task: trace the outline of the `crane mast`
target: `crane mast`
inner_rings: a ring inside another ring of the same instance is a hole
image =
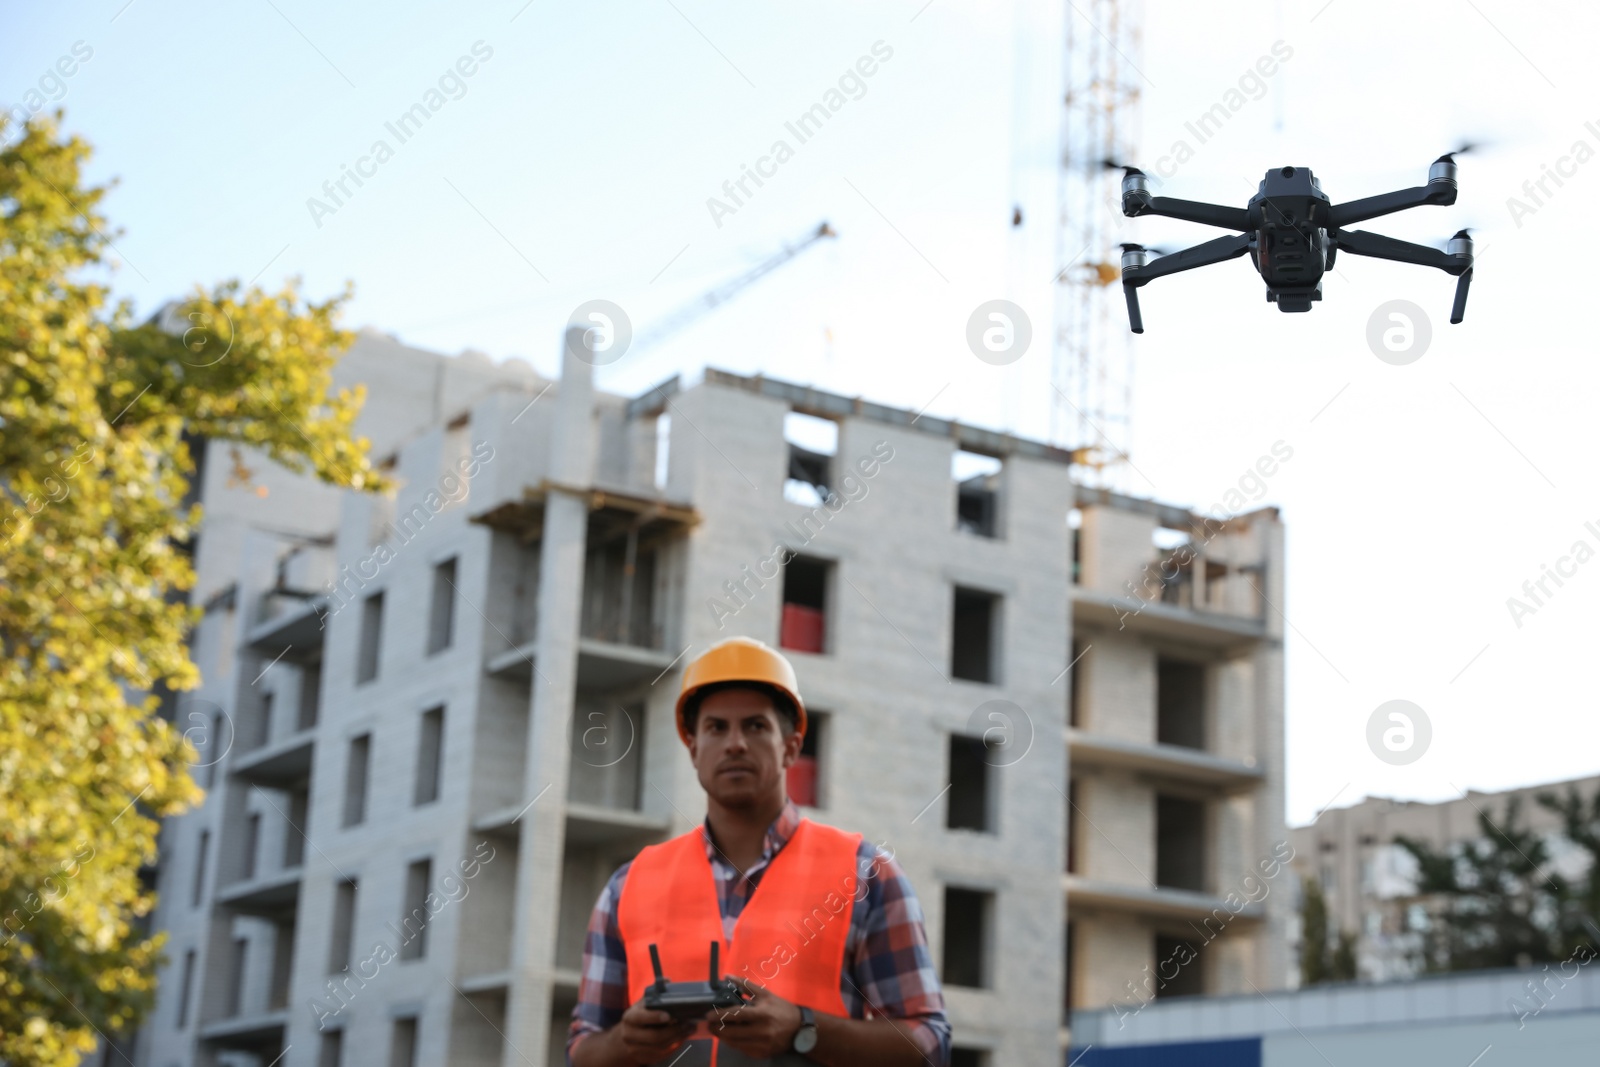
[[[1119,243],[1123,240],[1119,164],[1135,161],[1140,78],[1137,62],[1141,42],[1139,0],[1069,0],[1065,21],[1064,105],[1062,114],[1056,285],[1054,295],[1055,333],[1052,357],[1051,439],[1077,450],[1085,483],[1120,489],[1131,444],[1133,355],[1127,331],[1122,326]]]

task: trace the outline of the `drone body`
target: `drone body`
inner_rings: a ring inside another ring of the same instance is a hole
[[[1135,167],[1123,167],[1122,205],[1125,216],[1159,215],[1237,231],[1234,236],[1220,238],[1152,260],[1150,250],[1136,244],[1123,244],[1122,279],[1133,333],[1143,333],[1137,289],[1157,278],[1248,254],[1267,286],[1266,298],[1284,312],[1306,312],[1322,298],[1321,280],[1339,252],[1435,267],[1458,278],[1451,323],[1462,321],[1473,264],[1472,240],[1465,229],[1451,238],[1446,251],[1349,228],[1354,223],[1422,205],[1452,205],[1457,198],[1456,165],[1450,152],[1433,162],[1426,185],[1334,205],[1309,168],[1286,166],[1269,171],[1244,209],[1150,195],[1147,176]]]

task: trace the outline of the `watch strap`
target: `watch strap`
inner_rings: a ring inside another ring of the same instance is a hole
[[[798,1005],[801,1016],[801,1022],[792,1044],[796,1051],[807,1052],[815,1045],[815,1031],[816,1017],[813,1009],[805,1005]],[[808,1029],[811,1031],[810,1040],[802,1042],[801,1037]],[[803,1043],[807,1046],[803,1050],[799,1046]]]

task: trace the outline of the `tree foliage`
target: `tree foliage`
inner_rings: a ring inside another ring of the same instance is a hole
[[[1331,933],[1329,910],[1320,883],[1313,877],[1302,877],[1301,913],[1302,925],[1300,968],[1302,986],[1311,986],[1330,981],[1352,981],[1358,976],[1354,950],[1355,938],[1350,932],[1341,930],[1335,939]]]
[[[1571,885],[1560,908],[1558,936],[1563,959],[1570,958],[1583,946],[1600,950],[1600,788],[1596,789],[1586,805],[1576,785],[1569,785],[1564,795],[1549,790],[1538,795],[1537,803],[1561,817],[1563,837],[1587,854],[1587,871],[1582,883]]]
[[[134,322],[127,303],[110,306],[107,282],[116,250],[98,208],[107,188],[85,186],[80,175],[90,147],[58,133],[56,116],[8,133],[1,115],[0,164],[0,1063],[72,1066],[101,1034],[131,1028],[151,1004],[161,938],[142,936],[135,921],[154,905],[138,869],[155,858],[156,819],[197,802],[202,794],[187,772],[195,750],[157,711],[155,691],[191,688],[199,681],[185,639],[197,616],[182,597],[195,577],[186,550],[201,516],[186,500],[195,466],[186,441],[202,438],[255,447],[281,464],[343,487],[383,488],[351,426],[364,398],[359,389],[330,395],[331,367],[351,338],[334,324],[348,292],[319,304],[302,300],[293,281],[274,294],[230,282],[195,294],[183,311],[184,332]]]
[[[1567,880],[1550,869],[1551,853],[1541,834],[1523,826],[1519,797],[1508,798],[1503,818],[1498,821],[1479,811],[1479,838],[1440,850],[1418,840],[1398,835],[1394,841],[1418,860],[1416,891],[1432,903],[1429,927],[1423,931],[1422,962],[1427,971],[1458,971],[1545,963],[1562,959],[1561,917],[1573,892]]]

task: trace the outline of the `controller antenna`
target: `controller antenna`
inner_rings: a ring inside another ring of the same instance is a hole
[[[717,940],[711,940],[710,945],[710,982],[713,986],[716,985],[720,977],[719,966],[719,946]]]
[[[664,977],[656,943],[650,943],[649,950],[656,982],[659,985],[664,985],[666,981]]]

